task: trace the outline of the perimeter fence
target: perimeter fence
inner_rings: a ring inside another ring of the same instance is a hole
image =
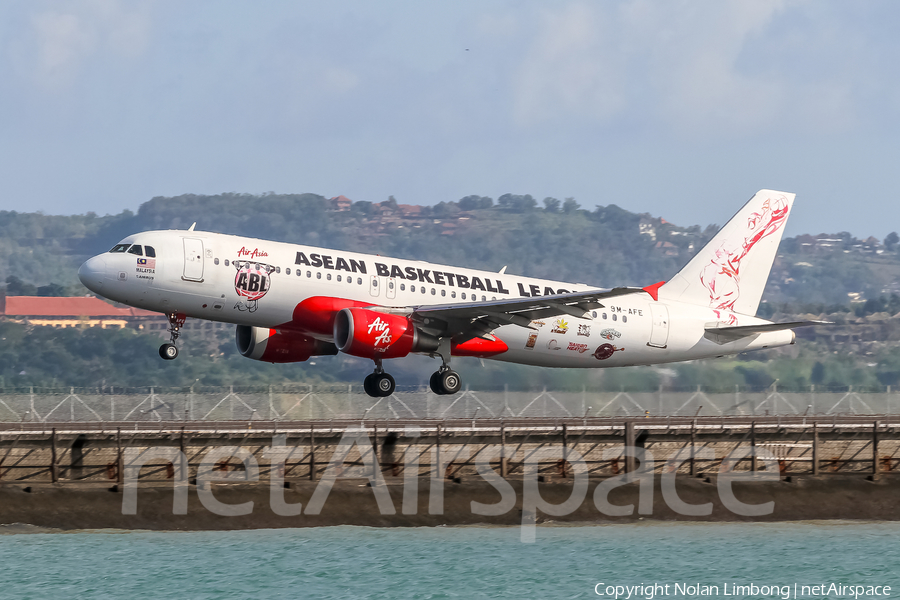
[[[154,388],[119,390],[77,389],[0,391],[0,423],[46,422],[251,421],[255,420],[282,421],[346,419],[447,419],[470,418],[678,416],[803,415],[889,415],[900,409],[900,394],[889,389],[881,392],[855,391],[851,388],[839,391],[780,392],[775,385],[762,391],[706,392],[701,388],[692,391],[616,392],[583,390],[579,391],[550,391],[466,390],[453,396],[436,395],[426,388],[398,389],[391,397],[371,398],[357,385],[318,386],[294,385],[250,388],[233,387],[180,389]]]

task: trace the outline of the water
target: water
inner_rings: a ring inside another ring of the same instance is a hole
[[[349,527],[231,532],[116,532],[35,533],[0,536],[0,597],[33,598],[328,598],[440,599],[471,598],[597,598],[595,584],[628,585],[654,583],[718,584],[719,598],[779,598],[779,594],[725,596],[722,584],[791,586],[790,598],[795,584],[833,583],[892,586],[891,597],[900,594],[898,535],[900,523],[823,522],[746,524],[725,523],[693,524],[651,522],[625,525],[538,527],[536,544],[521,544],[519,529],[478,527],[393,529]],[[679,594],[673,586],[663,598],[701,598],[695,594]],[[853,597],[822,594],[805,597]]]

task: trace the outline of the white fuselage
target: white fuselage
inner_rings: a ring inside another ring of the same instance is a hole
[[[164,313],[180,313],[193,318],[283,330],[308,331],[294,313],[299,303],[311,297],[343,298],[365,305],[400,308],[522,298],[591,290],[596,286],[558,282],[428,263],[204,232],[175,230],[145,232],[126,237],[121,243],[153,247],[155,258],[123,252],[108,252],[88,260],[78,272],[82,280],[94,293],[132,306]],[[704,337],[705,329],[717,323],[739,326],[767,323],[762,319],[691,304],[656,301],[642,292],[611,298],[585,318],[558,315],[533,321],[530,328],[506,324],[492,332],[509,347],[493,359],[533,365],[580,368],[643,365],[718,356],[793,343],[794,336],[791,330],[755,334],[720,345]],[[315,337],[330,341],[330,336],[320,332]]]

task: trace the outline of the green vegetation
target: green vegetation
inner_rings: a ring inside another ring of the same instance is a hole
[[[76,269],[86,257],[104,251],[122,238],[138,231],[189,227],[195,221],[198,229],[492,270],[508,266],[508,272],[607,287],[618,285],[647,285],[670,277],[717,231],[717,225],[681,227],[648,215],[634,214],[612,204],[585,211],[574,198],[537,200],[531,196],[507,194],[495,199],[475,195],[429,207],[405,207],[392,198],[379,204],[355,202],[342,212],[328,199],[314,194],[278,195],[225,194],[214,196],[188,195],[150,200],[134,214],[57,216],[0,210],[0,248],[9,258],[0,268],[9,295],[79,295],[87,293],[77,280]],[[580,371],[535,368],[461,359],[459,368],[472,388],[532,387],[655,390],[661,385],[668,388],[751,389],[777,384],[782,388],[900,386],[900,320],[888,318],[900,312],[900,238],[893,232],[884,241],[855,239],[849,232],[784,239],[758,314],[777,320],[815,317],[838,321],[837,335],[816,334],[787,349],[753,353],[741,357],[659,367]],[[53,386],[171,386],[281,383],[290,381],[359,383],[370,364],[350,357],[324,357],[298,365],[267,365],[237,356],[232,334],[223,332],[216,342],[202,342],[186,334],[180,359],[166,364],[155,354],[160,338],[131,331],[28,328],[5,322],[0,351],[0,387]],[[434,366],[432,359],[413,357],[390,365],[399,383],[424,385]]]

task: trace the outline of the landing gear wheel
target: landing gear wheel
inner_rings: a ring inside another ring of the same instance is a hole
[[[374,381],[377,395],[381,397],[386,397],[391,395],[395,389],[395,381],[393,377],[387,373],[383,373],[376,376]]]
[[[377,375],[373,373],[366,376],[364,380],[363,385],[366,394],[372,397],[380,397],[375,387],[374,380]]]
[[[436,372],[431,375],[429,383],[430,388],[432,392],[438,395],[442,395],[445,393],[442,388],[439,379],[442,373]]]
[[[177,346],[172,343],[165,343],[159,347],[159,354],[162,359],[167,360],[173,360],[177,357],[179,352]]]
[[[444,390],[444,394],[448,395],[457,393],[461,388],[461,378],[455,371],[447,370],[440,374],[440,380],[441,386]]]
[[[449,370],[435,372],[430,379],[430,387],[435,394],[442,395],[448,395],[457,393],[461,388],[461,379],[456,371]]]

